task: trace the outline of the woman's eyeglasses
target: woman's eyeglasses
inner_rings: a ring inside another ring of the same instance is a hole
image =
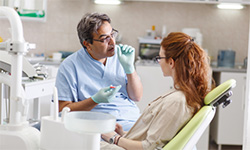
[[[101,39],[93,39],[91,40],[96,41],[104,43],[109,43],[112,37],[112,39],[115,39],[117,37],[118,33],[119,32],[115,29],[113,29],[111,34],[106,36]]]
[[[160,59],[166,59],[166,57],[164,57],[156,56],[154,59],[155,62],[159,63],[160,61]]]

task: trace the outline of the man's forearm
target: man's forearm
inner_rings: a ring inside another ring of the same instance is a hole
[[[128,83],[127,86],[127,91],[130,98],[131,99],[135,101],[140,101],[142,97],[143,91],[143,89],[141,81],[135,70],[132,74],[127,74]]]
[[[63,111],[61,110],[65,107],[69,107],[71,110],[72,111],[89,111],[93,109],[97,104],[98,106],[98,104],[94,102],[91,98],[87,98],[89,99],[86,99],[82,101],[77,102],[65,101],[60,101],[59,99],[59,111]]]

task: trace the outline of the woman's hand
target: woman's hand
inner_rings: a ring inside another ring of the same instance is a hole
[[[120,134],[120,136],[121,136],[125,134],[127,132],[125,132],[120,124],[116,123],[116,128],[115,130],[116,132],[113,131],[113,132],[106,133],[101,135],[102,139],[109,143],[110,143],[110,138],[114,137],[114,139],[112,140],[114,140],[112,144],[116,144],[118,146],[128,150],[143,150],[142,143],[143,142],[139,141],[123,138],[125,137],[119,137]],[[119,134],[119,135],[115,135],[118,134]],[[118,139],[119,138],[119,141]]]
[[[125,133],[125,132],[120,124],[116,123],[116,124],[115,133],[116,131],[119,135],[123,136]]]
[[[106,134],[101,134],[102,139],[106,141],[107,142],[109,142],[110,138],[112,138],[116,133],[117,135],[117,133],[113,131],[114,132],[104,133]]]
[[[107,133],[101,135],[102,139],[106,141],[107,142],[111,142],[109,140],[116,135],[117,137],[117,135],[120,136],[118,135],[122,136],[126,133],[123,129],[121,125],[117,123],[116,122],[116,126],[115,131]]]

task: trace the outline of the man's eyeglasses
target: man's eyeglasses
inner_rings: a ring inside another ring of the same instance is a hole
[[[91,40],[96,41],[104,43],[109,43],[112,37],[112,39],[115,39],[117,37],[118,33],[119,32],[115,29],[112,29],[112,33],[110,35],[104,36],[102,37],[104,38],[98,39],[93,39]]]
[[[155,62],[159,63],[160,59],[166,59],[166,57],[164,57],[156,56],[154,59]]]

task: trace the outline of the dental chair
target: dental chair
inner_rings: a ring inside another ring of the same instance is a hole
[[[189,150],[196,149],[196,144],[206,129],[208,127],[214,116],[216,111],[216,107],[218,107],[221,103],[223,108],[224,108],[229,104],[231,103],[230,97],[233,94],[232,89],[236,86],[236,82],[234,79],[230,79],[223,83],[218,86],[206,95],[205,99],[204,100],[204,104],[205,104],[191,119],[176,135],[173,139],[162,148],[162,150]]]

